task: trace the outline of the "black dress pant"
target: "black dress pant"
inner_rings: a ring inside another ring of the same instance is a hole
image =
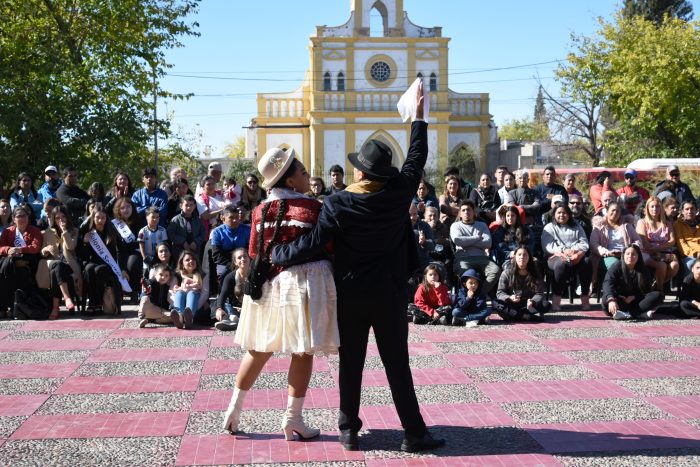
[[[143,275],[143,260],[141,256],[140,252],[129,252],[126,263],[126,270],[129,275],[129,284],[131,288],[134,292],[141,290],[141,279]]]
[[[629,313],[634,317],[638,317],[640,315],[657,307],[663,303],[664,296],[662,292],[658,291],[652,291],[645,295],[643,299],[639,301],[634,301],[627,305],[623,300],[617,300],[618,308]]]
[[[20,288],[27,293],[31,293],[37,289],[34,274],[37,268],[33,267],[37,262],[32,258],[14,257],[6,256],[0,260],[0,278],[2,281],[0,284],[0,311],[7,309],[12,309],[14,301],[15,291]]]
[[[384,366],[394,402],[402,425],[407,435],[422,436],[427,430],[420,412],[409,365],[408,344],[408,323],[406,317],[407,299],[403,292],[398,292],[393,296],[370,300],[362,300],[339,293],[338,300],[338,318],[340,341],[339,357],[340,361],[339,381],[340,401],[339,430],[359,431],[362,425],[359,415],[361,397],[362,377],[367,348],[369,329],[373,329],[380,357]]]
[[[554,278],[552,285],[552,291],[554,295],[561,296],[564,290],[566,282],[572,277],[577,277],[581,286],[582,294],[588,295],[592,276],[591,268],[588,257],[585,257],[575,265],[565,262],[561,257],[553,256],[548,259],[547,264],[549,268],[553,272]]]
[[[100,307],[103,303],[103,297],[106,286],[113,286],[117,281],[110,267],[105,264],[87,263],[85,266],[83,273],[84,279],[84,287],[87,287],[89,301],[89,305],[95,307]]]
[[[700,309],[694,305],[691,301],[687,300],[680,300],[680,309],[685,317],[696,317],[700,316]]]
[[[62,293],[59,287],[61,283],[66,283],[71,284],[73,280],[73,271],[69,264],[59,261],[54,261],[49,268],[50,279],[51,297],[56,298],[62,298]]]

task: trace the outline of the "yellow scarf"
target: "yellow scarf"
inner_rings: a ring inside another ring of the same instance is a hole
[[[352,184],[346,187],[346,191],[353,193],[360,194],[374,193],[383,189],[387,182],[385,181],[381,181],[364,180]]]

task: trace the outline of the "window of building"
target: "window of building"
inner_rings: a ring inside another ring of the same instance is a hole
[[[326,91],[331,91],[331,75],[328,71],[324,74],[323,83],[323,90]]]
[[[387,81],[391,76],[391,69],[387,63],[382,61],[378,61],[371,65],[370,73],[373,80],[382,83]]]
[[[337,82],[337,90],[343,92],[341,91],[345,91],[345,81],[344,74],[341,72],[338,73]]]
[[[437,77],[435,73],[431,73],[430,77],[430,81],[429,85],[431,93],[432,92],[436,92],[438,89],[437,81]]]

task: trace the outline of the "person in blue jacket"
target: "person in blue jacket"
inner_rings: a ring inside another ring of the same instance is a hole
[[[145,168],[142,173],[142,180],[145,187],[138,190],[132,195],[132,201],[136,206],[138,215],[140,216],[142,224],[146,224],[145,211],[151,206],[157,206],[160,212],[160,216],[159,225],[165,228],[167,224],[168,196],[165,191],[157,187],[157,172],[155,168]]]
[[[483,290],[479,273],[473,269],[467,269],[460,278],[461,286],[455,298],[454,305],[452,312],[452,325],[457,326],[475,327],[480,324],[485,324],[487,317],[491,314],[491,310],[487,305],[487,297]]]

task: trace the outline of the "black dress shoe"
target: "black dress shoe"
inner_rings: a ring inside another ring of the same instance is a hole
[[[426,431],[426,433],[421,437],[417,437],[406,434],[401,447],[402,451],[411,453],[416,452],[435,449],[443,446],[445,443],[445,439],[434,439],[430,433]]]
[[[359,451],[359,445],[358,432],[353,430],[342,430],[339,436],[339,441],[343,448],[348,451]]]

